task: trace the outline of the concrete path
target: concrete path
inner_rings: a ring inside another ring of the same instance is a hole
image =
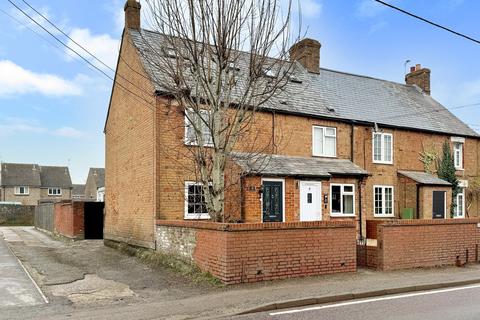
[[[27,274],[17,259],[12,253],[8,247],[3,237],[9,237],[9,241],[15,241],[15,237],[9,232],[3,233],[3,228],[0,228],[0,308],[4,307],[21,306],[31,306],[45,303],[44,299],[31,279]]]

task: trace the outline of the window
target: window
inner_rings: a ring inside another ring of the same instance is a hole
[[[48,195],[51,196],[60,196],[62,193],[60,188],[48,188]]]
[[[190,182],[186,182],[185,189],[185,219],[209,219],[210,217],[208,213],[205,201],[203,186],[201,183]]]
[[[374,216],[393,216],[394,214],[393,203],[394,205],[394,192],[392,186],[374,186]]]
[[[386,133],[373,133],[373,163],[385,163],[389,164],[393,163],[393,135]]]
[[[330,203],[331,211],[331,216],[355,216],[355,205],[354,184],[331,184],[331,199]]]
[[[204,146],[213,146],[213,141],[209,124],[210,122],[210,112],[206,110],[200,110],[196,112],[192,110],[187,110],[185,117],[185,145],[198,145],[197,137],[197,133],[195,133],[195,128],[200,129],[201,131]],[[195,122],[195,126],[193,125],[191,121]]]
[[[313,155],[315,156],[336,157],[336,128],[330,127],[325,127],[313,126]]]
[[[454,218],[464,218],[465,216],[465,195],[464,193],[465,189],[463,188],[459,188],[460,190],[457,194],[455,200],[455,205],[456,203],[454,214]]]
[[[453,147],[454,145],[454,160],[455,168],[458,169],[462,169],[463,167],[463,143],[459,142],[454,142]]]
[[[29,187],[25,186],[17,186],[19,187],[15,187],[14,190],[15,195],[29,195]]]

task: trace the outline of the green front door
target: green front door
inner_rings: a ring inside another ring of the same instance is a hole
[[[279,181],[263,181],[263,222],[283,222],[283,182]]]

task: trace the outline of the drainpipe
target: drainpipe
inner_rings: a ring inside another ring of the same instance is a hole
[[[419,201],[420,189],[420,185],[418,184],[416,184],[416,214],[415,213],[416,219],[420,219],[419,216],[419,207],[420,209]]]
[[[359,198],[359,228],[360,240],[363,240],[363,236],[362,217],[362,182],[364,178],[360,178],[358,182]]]
[[[351,142],[350,140],[351,146],[351,150],[350,158],[353,164],[354,160],[354,135],[355,121],[351,121]]]

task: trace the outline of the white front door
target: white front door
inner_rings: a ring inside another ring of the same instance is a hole
[[[300,221],[317,221],[322,220],[321,210],[322,212],[321,203],[321,182],[303,181],[300,184]]]

